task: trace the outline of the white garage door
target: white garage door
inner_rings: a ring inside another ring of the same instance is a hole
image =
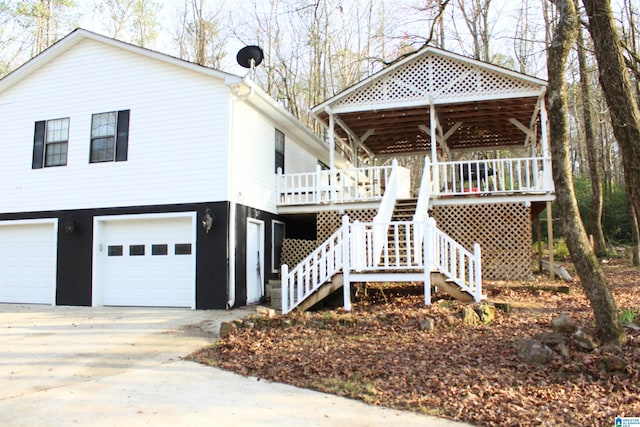
[[[102,273],[103,304],[121,306],[193,307],[195,303],[195,247],[193,239],[192,217],[180,217],[178,218],[153,218],[104,221],[101,226],[102,241],[101,254],[103,264]]]
[[[54,304],[55,300],[56,266],[56,228],[53,222],[42,223],[26,222],[9,222],[0,224],[0,303],[19,303]]]

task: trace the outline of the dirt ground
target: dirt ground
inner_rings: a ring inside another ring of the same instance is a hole
[[[243,374],[359,399],[371,404],[415,411],[480,425],[496,426],[583,425],[613,425],[616,416],[640,417],[640,331],[628,326],[626,343],[620,346],[602,345],[589,352],[581,348],[571,333],[554,334],[550,323],[561,314],[568,314],[580,330],[593,334],[593,313],[578,280],[568,283],[548,280],[548,274],[527,282],[484,282],[489,305],[508,302],[506,310],[495,310],[495,318],[465,324],[460,317],[465,305],[436,293],[432,306],[423,306],[422,286],[372,286],[358,296],[350,313],[336,308],[269,318],[257,316],[248,317],[227,337],[193,354],[192,359]],[[640,272],[624,260],[614,259],[602,263],[623,321],[640,323]],[[543,362],[527,361],[519,352],[530,339],[542,339],[545,354]]]

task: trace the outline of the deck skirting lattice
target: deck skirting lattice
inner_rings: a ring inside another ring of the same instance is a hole
[[[326,211],[318,213],[316,218],[317,236],[319,243],[323,242],[333,234],[341,225],[342,217],[345,213],[349,217],[349,221],[353,222],[357,221],[362,222],[372,222],[377,213],[377,209],[346,209],[343,214],[338,211]]]
[[[493,280],[528,280],[532,278],[531,254],[532,242],[530,207],[522,203],[501,203],[497,204],[451,205],[434,206],[432,214],[439,228],[461,244],[468,250],[473,251],[473,243],[479,243],[482,250],[482,270],[483,278]]]
[[[285,238],[283,242],[282,253],[280,262],[290,267],[294,267],[336,231],[341,226],[342,216],[345,214],[349,216],[350,221],[371,222],[376,214],[376,209],[361,209],[359,210],[347,210],[343,213],[336,211],[325,211],[317,213],[316,220],[317,240],[311,240],[291,239]]]

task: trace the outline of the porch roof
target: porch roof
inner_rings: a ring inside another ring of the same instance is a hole
[[[513,146],[524,144],[539,120],[540,102],[545,94],[547,83],[539,79],[432,47],[427,47],[377,73],[313,108],[312,113],[318,120],[328,126],[330,114],[336,119],[335,135],[346,141],[350,139],[359,141],[376,155],[424,152],[430,149],[431,107],[434,107],[438,136],[446,141],[448,149]]]

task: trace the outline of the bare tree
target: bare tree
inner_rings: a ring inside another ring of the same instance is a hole
[[[625,187],[629,201],[631,215],[636,217],[640,212],[640,151],[637,144],[640,139],[640,113],[637,102],[625,65],[620,38],[614,22],[611,6],[609,0],[583,0],[589,21],[589,27],[600,72],[599,78],[609,110],[613,131],[621,151],[624,173]]]
[[[102,21],[111,37],[132,42],[140,46],[146,47],[156,39],[160,25],[157,16],[160,9],[160,3],[150,0],[101,0],[96,6],[96,11],[102,16],[107,15],[108,19]]]
[[[558,208],[560,212],[561,226],[575,266],[593,310],[598,336],[606,342],[622,342],[626,339],[618,317],[616,305],[603,273],[591,248],[581,220],[573,188],[573,180],[570,172],[567,97],[565,74],[568,54],[575,42],[578,34],[578,19],[573,0],[554,0],[559,16],[548,51],[549,101],[549,119],[551,138],[552,164]]]
[[[462,14],[463,18],[472,38],[474,58],[487,62],[491,62],[490,47],[490,41],[491,31],[489,19],[489,11],[492,0],[457,0],[458,7]]]
[[[599,158],[595,126],[596,118],[593,109],[593,99],[591,85],[591,81],[587,64],[584,42],[581,29],[579,29],[577,37],[577,46],[580,80],[586,151],[590,177],[592,198],[589,224],[594,240],[595,250],[597,255],[602,256],[606,254],[606,244],[602,226],[602,220],[604,200],[604,196],[602,182],[602,173]]]
[[[70,17],[66,14],[75,6],[75,2],[71,0],[26,0],[18,2],[15,9],[16,17],[22,27],[26,29],[31,35],[31,56],[35,56],[48,47],[71,27]]]
[[[221,29],[222,23],[221,18],[224,4],[220,4],[216,10],[209,11],[206,0],[185,0],[183,9],[179,15],[179,23],[177,37],[181,58],[200,64],[216,68],[220,68],[225,52],[224,47],[226,40]]]

